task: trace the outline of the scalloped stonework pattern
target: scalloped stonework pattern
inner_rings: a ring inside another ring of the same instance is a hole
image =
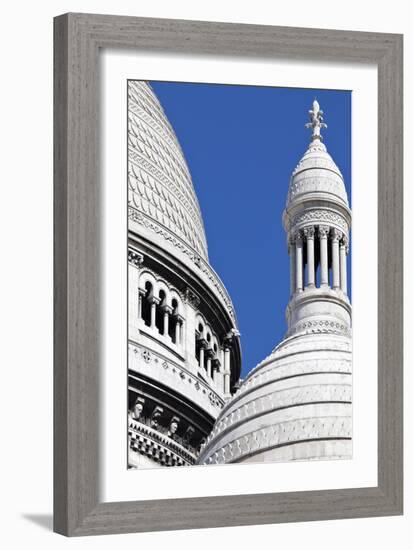
[[[352,416],[338,416],[336,417],[325,417],[311,418],[281,422],[249,433],[240,438],[230,442],[217,450],[205,460],[205,464],[218,464],[229,463],[240,460],[245,456],[271,449],[278,446],[303,442],[310,440],[319,440],[350,439],[352,432]]]
[[[327,151],[325,145],[320,143],[317,145],[311,144],[297,165],[293,172],[290,182],[287,200],[287,206],[291,201],[296,200],[299,195],[311,192],[323,192],[335,195],[348,205],[347,195],[342,175],[339,169]]]
[[[130,206],[145,214],[179,237],[205,259],[207,259],[207,246],[202,217],[191,179],[181,148],[157,98],[147,83],[135,81],[129,81],[128,87],[128,201]]]

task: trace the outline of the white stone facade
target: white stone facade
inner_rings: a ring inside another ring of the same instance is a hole
[[[171,125],[150,86],[145,82],[128,81],[128,327],[129,467],[185,466],[195,463],[201,445],[209,434],[216,418],[232,395],[240,373],[241,359],[239,337],[234,309],[225,287],[209,264],[205,234],[200,210],[185,160]]]
[[[250,372],[231,401],[225,405],[211,433],[202,448],[199,463],[208,464],[347,458],[352,457],[352,373],[351,306],[347,294],[346,257],[348,253],[351,218],[343,177],[322,142],[320,131],[325,125],[318,103],[314,101],[308,125],[312,130],[312,138],[308,149],[292,174],[283,219],[290,259],[291,295],[286,314],[288,326],[286,337],[265,360]]]

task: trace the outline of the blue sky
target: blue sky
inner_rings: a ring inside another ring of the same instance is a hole
[[[222,279],[232,298],[238,318],[242,349],[242,377],[267,355],[282,339],[286,331],[285,311],[289,296],[289,263],[285,233],[282,226],[282,217],[291,173],[305,151],[310,139],[310,131],[304,128],[314,97],[318,100],[323,111],[328,128],[323,131],[325,145],[343,174],[350,200],[351,194],[351,91],[343,91],[205,84],[152,82],[151,86],[159,99],[175,131],[187,161],[201,208],[207,237],[210,263]]]

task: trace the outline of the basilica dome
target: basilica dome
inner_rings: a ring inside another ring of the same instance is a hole
[[[202,216],[186,162],[175,133],[149,83],[128,80],[128,382],[128,468],[147,468],[189,465],[195,463],[201,445],[210,432],[219,413],[235,391],[241,368],[241,351],[235,311],[227,290],[209,262]]]
[[[161,247],[168,243],[183,251],[192,258],[198,255],[207,261],[208,257],[205,232],[199,204],[194,190],[190,174],[179,143],[158,99],[147,82],[131,81],[128,87],[129,116],[128,123],[128,200],[130,211],[129,216],[131,220],[137,222],[156,237]]]
[[[233,398],[222,411],[202,451],[200,461],[204,464],[242,463],[274,461],[309,460],[316,458],[348,458],[351,454],[351,431],[352,427],[351,406],[351,340],[349,336],[339,334],[335,326],[328,325],[307,334],[286,339],[269,356],[250,372]]]

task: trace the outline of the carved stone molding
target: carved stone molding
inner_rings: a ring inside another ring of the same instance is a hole
[[[318,209],[308,211],[299,213],[291,220],[290,224],[290,228],[299,225],[303,225],[307,223],[311,223],[313,225],[324,224],[328,224],[337,225],[343,232],[348,233],[349,229],[348,225],[346,221],[343,216],[335,212],[328,210]]]
[[[138,453],[148,457],[163,466],[186,466],[194,464],[196,459],[196,454],[189,451],[166,434],[162,434],[158,431],[137,421],[131,421],[129,425],[128,434],[130,451]]]
[[[236,462],[242,458],[259,451],[263,452],[267,449],[271,449],[277,446],[295,444],[305,440],[346,439],[352,439],[352,419],[350,413],[349,416],[337,417],[323,417],[300,419],[283,422],[249,433],[221,447],[208,456],[207,444],[203,450],[204,456],[202,460],[205,464],[216,464]]]
[[[224,404],[223,398],[212,388],[205,382],[201,380],[195,375],[168,359],[143,346],[129,342],[129,350],[143,360],[150,368],[161,367],[166,371],[170,372],[179,379],[180,383],[187,384],[194,388],[195,392],[200,394],[206,398],[208,397],[210,402],[214,404],[217,408],[221,409]],[[157,376],[155,372],[153,376]]]
[[[343,323],[331,320],[308,320],[310,321],[303,322],[293,326],[287,333],[287,337],[301,333],[308,333],[317,334],[322,333],[337,334],[341,334],[347,336],[351,336],[351,329]]]
[[[199,296],[194,293],[191,289],[187,288],[185,292],[185,302],[191,305],[194,309],[198,309],[198,308],[200,304],[200,300]]]
[[[335,383],[315,384],[310,384],[303,386],[283,389],[262,395],[250,401],[243,400],[239,407],[231,408],[231,412],[224,414],[215,425],[213,430],[206,440],[206,448],[211,440],[217,441],[217,436],[222,436],[230,430],[235,430],[245,422],[250,420],[256,416],[261,416],[272,413],[278,409],[283,409],[290,406],[305,406],[313,403],[328,402],[346,403],[350,404],[352,400],[352,388],[350,376],[348,383],[339,382]]]

